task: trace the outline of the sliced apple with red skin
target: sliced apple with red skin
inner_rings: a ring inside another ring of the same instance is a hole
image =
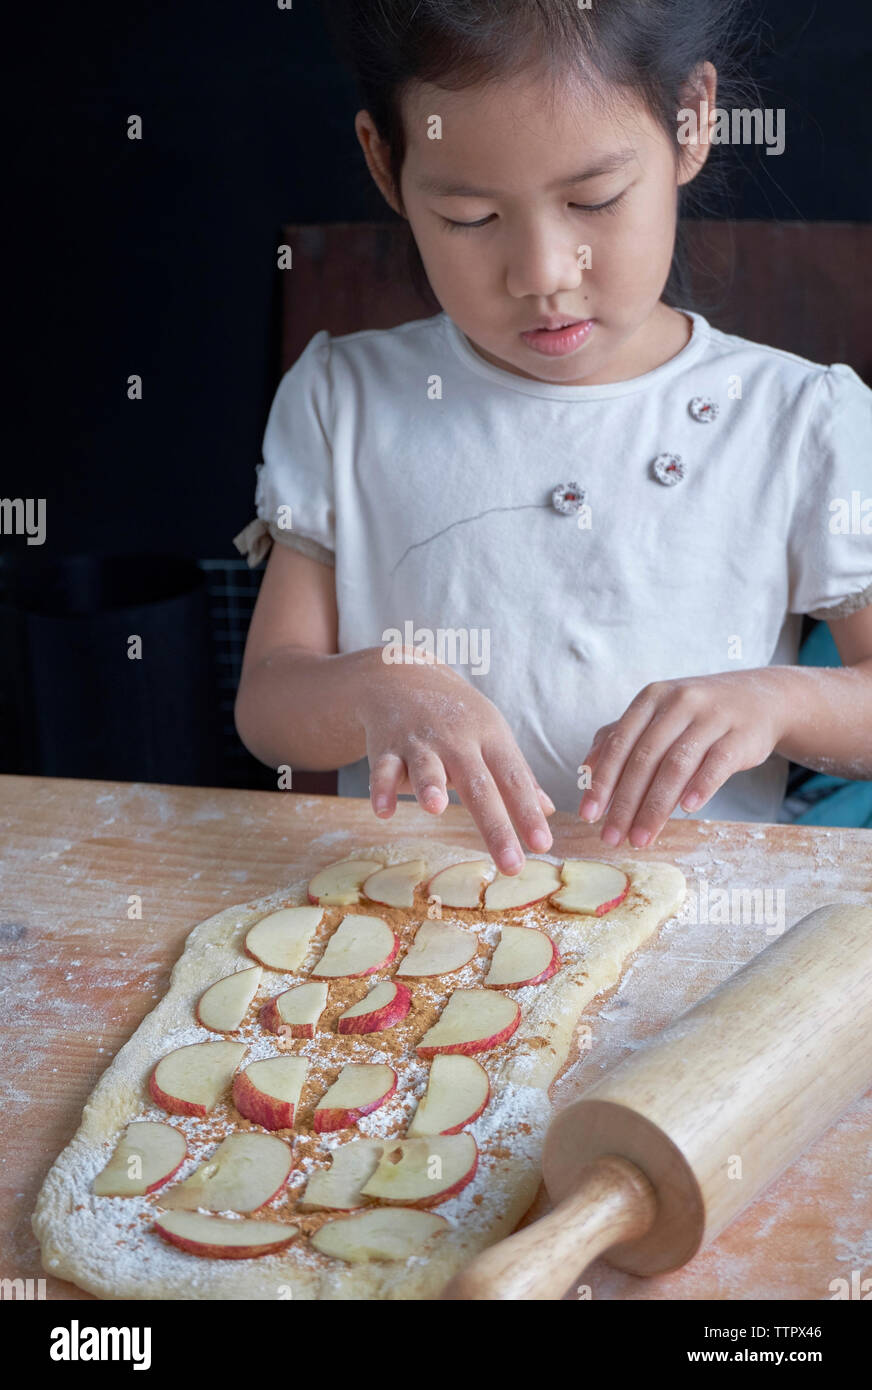
[[[277,1222],[248,1220],[236,1220],[190,1211],[179,1210],[159,1214],[154,1224],[154,1231],[169,1243],[190,1254],[210,1258],[243,1259],[276,1253],[286,1248],[298,1234],[298,1227]]]
[[[352,1063],[343,1067],[336,1081],[325,1093],[314,1112],[313,1127],[315,1133],[334,1132],[354,1124],[361,1118],[379,1108],[395,1093],[397,1084],[396,1072],[386,1064]]]
[[[501,930],[500,941],[493,956],[484,983],[490,988],[515,988],[543,983],[552,977],[560,967],[560,958],[555,945],[549,936],[541,930],[504,924]]]
[[[438,1134],[453,1135],[461,1132],[463,1128],[481,1115],[490,1099],[490,1085],[487,1073],[482,1066],[471,1057],[460,1054],[436,1055],[432,1061],[426,1092],[418,1105],[407,1130],[407,1137]]]
[[[298,970],[302,965],[309,950],[316,931],[324,916],[322,907],[299,906],[279,910],[261,919],[246,934],[244,946],[247,954],[269,969],[288,972]]]
[[[590,915],[601,916],[620,904],[629,892],[629,876],[610,863],[590,860],[565,860],[560,873],[565,887],[550,895],[550,902],[561,911]]]
[[[311,1245],[322,1254],[354,1264],[378,1261],[403,1261],[423,1251],[432,1238],[448,1229],[448,1222],[440,1215],[421,1210],[401,1208],[387,1209],[378,1208],[324,1223],[311,1239]]]
[[[291,1149],[282,1139],[256,1131],[232,1133],[220,1143],[211,1158],[202,1164],[183,1182],[168,1191],[160,1200],[160,1206],[170,1209],[253,1212],[275,1197],[284,1185],[292,1167]]]
[[[481,904],[482,890],[494,877],[495,867],[491,861],[477,859],[452,865],[438,872],[425,887],[428,897],[437,896],[444,907],[477,909]]]
[[[418,1055],[425,1058],[454,1053],[469,1055],[496,1047],[512,1036],[520,1022],[521,1010],[517,1002],[505,995],[482,989],[453,991],[439,1019],[423,1036],[416,1049]]]
[[[384,867],[368,877],[362,885],[365,896],[371,901],[387,906],[399,908],[411,908],[414,904],[415,889],[422,881],[426,875],[427,866],[425,860],[413,860],[398,864]]]
[[[364,881],[384,867],[382,861],[347,859],[332,864],[319,871],[309,883],[307,893],[310,902],[316,902],[323,906],[348,906],[359,903],[361,899],[359,891]]]
[[[247,1050],[246,1044],[230,1041],[190,1044],[174,1050],[158,1062],[149,1080],[148,1087],[153,1100],[170,1113],[203,1117],[213,1108],[229,1086],[233,1075]]]
[[[259,1016],[261,1025],[269,1031],[294,1038],[312,1038],[315,1034],[315,1027],[327,1003],[328,995],[328,986],[326,982],[311,982],[291,988],[262,1005]]]
[[[438,1204],[460,1192],[472,1179],[476,1171],[478,1160],[477,1144],[469,1133],[461,1133],[453,1136],[439,1135],[407,1139],[387,1144],[382,1158],[372,1177],[361,1188],[362,1195],[383,1203],[422,1208]]]
[[[419,927],[412,946],[396,971],[396,976],[415,977],[438,976],[460,969],[476,956],[478,945],[477,938],[473,933],[457,925],[427,921]]]
[[[526,858],[522,869],[517,875],[509,876],[498,874],[485,889],[484,904],[485,911],[494,911],[525,907],[547,898],[560,887],[561,880],[556,866],[546,861],[533,858]]]
[[[158,1189],[178,1170],[187,1155],[187,1145],[184,1135],[173,1126],[157,1122],[142,1121],[131,1123],[120,1138],[113,1154],[106,1166],[94,1179],[91,1189],[95,1195],[124,1197],[144,1195]]]
[[[224,977],[208,988],[200,998],[196,1008],[196,1016],[202,1026],[212,1031],[224,1033],[234,1031],[240,1026],[257,991],[262,974],[261,966],[255,966]]]
[[[388,981],[376,985],[363,1000],[351,1006],[338,1017],[337,1030],[339,1034],[363,1034],[382,1031],[402,1021],[409,1012],[412,1000],[411,992],[405,984]]]
[[[310,1177],[298,1205],[301,1210],[329,1209],[351,1211],[367,1205],[366,1200],[361,1196],[360,1189],[374,1173],[384,1149],[384,1141],[360,1138],[341,1145],[331,1151],[331,1165],[329,1169],[316,1171]]]
[[[358,977],[370,974],[390,963],[399,952],[400,941],[389,926],[378,917],[348,913],[328,941],[326,949],[311,973],[313,979]]]
[[[286,1056],[259,1060],[251,1063],[245,1071],[237,1072],[234,1079],[232,1093],[234,1104],[241,1115],[268,1130],[292,1128],[301,1090],[307,1073],[308,1063],[304,1058]]]

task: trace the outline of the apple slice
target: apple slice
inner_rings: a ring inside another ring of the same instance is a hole
[[[412,998],[410,990],[404,984],[387,981],[376,985],[363,999],[343,1012],[338,1018],[337,1031],[341,1034],[361,1034],[382,1031],[403,1020],[409,1012]]]
[[[376,1209],[326,1222],[311,1239],[311,1245],[325,1255],[352,1263],[392,1260],[403,1261],[421,1252],[432,1238],[448,1229],[448,1223],[443,1217],[421,1210],[397,1208],[393,1209]]]
[[[426,862],[420,859],[383,867],[367,878],[363,884],[363,892],[367,898],[382,905],[400,908],[411,908],[414,904],[414,890],[426,875]]]
[[[432,1061],[426,1092],[417,1107],[407,1131],[407,1137],[438,1134],[454,1135],[482,1114],[490,1098],[489,1078],[484,1068],[471,1057],[460,1054],[436,1055]]]
[[[347,906],[361,902],[359,890],[364,881],[383,867],[382,861],[347,859],[329,865],[317,873],[309,883],[307,893],[310,902],[316,902],[323,906],[333,905]]]
[[[314,1113],[313,1128],[316,1133],[334,1132],[356,1123],[361,1118],[383,1105],[396,1092],[397,1076],[390,1066],[382,1064],[352,1063],[343,1067],[336,1082],[326,1091]]]
[[[247,933],[244,943],[247,954],[269,969],[280,971],[294,971],[300,968],[310,947],[312,940],[324,914],[322,908],[301,906],[278,910],[261,919]]]
[[[313,978],[355,977],[370,974],[391,962],[399,950],[399,940],[389,926],[378,917],[348,913],[329,939],[326,949],[311,973]]]
[[[234,1079],[232,1093],[234,1104],[241,1115],[268,1130],[292,1128],[300,1094],[309,1067],[305,1058],[284,1056],[264,1059],[251,1063],[245,1071],[238,1072]]]
[[[174,1050],[158,1062],[149,1080],[148,1086],[152,1099],[169,1113],[204,1117],[216,1104],[230,1084],[232,1076],[247,1050],[246,1045],[238,1042],[224,1041],[190,1044]]]
[[[449,973],[464,966],[476,955],[478,947],[477,937],[471,932],[457,925],[427,921],[419,927],[412,946],[396,972],[398,976],[414,977],[435,976]]]
[[[626,873],[609,863],[590,860],[566,860],[562,867],[561,876],[565,886],[550,895],[550,902],[561,911],[590,915],[602,916],[622,902],[629,890],[629,879]]]
[[[256,1131],[233,1133],[222,1141],[210,1159],[200,1165],[186,1180],[170,1190],[160,1200],[160,1206],[169,1209],[254,1212],[276,1195],[284,1186],[292,1166],[291,1149],[282,1139]]]
[[[278,1252],[288,1246],[298,1233],[298,1227],[277,1222],[250,1220],[235,1220],[193,1212],[178,1210],[160,1214],[154,1224],[154,1231],[169,1243],[190,1254],[212,1258],[245,1259]]]
[[[561,880],[557,868],[548,861],[527,857],[519,874],[512,876],[498,874],[485,890],[484,907],[486,911],[493,911],[524,907],[549,897],[560,885]]]
[[[481,904],[482,889],[494,878],[495,867],[491,861],[478,859],[452,865],[436,874],[425,887],[428,897],[438,896],[443,906],[454,908],[478,908]]]
[[[437,1204],[458,1193],[471,1181],[476,1171],[478,1160],[477,1144],[469,1133],[462,1133],[450,1136],[439,1135],[401,1140],[394,1144],[386,1144],[384,1154],[373,1175],[361,1188],[361,1194],[384,1203],[423,1208]]]
[[[439,1019],[423,1036],[416,1049],[418,1056],[427,1058],[442,1054],[458,1053],[468,1055],[487,1050],[505,1042],[517,1029],[521,1016],[520,1005],[508,996],[483,989],[453,991]]]
[[[259,1017],[262,1026],[272,1032],[295,1038],[314,1038],[316,1024],[327,1003],[328,993],[328,983],[311,982],[294,987],[271,999],[262,1006]]]
[[[196,1017],[203,1027],[218,1032],[228,1032],[236,1030],[242,1022],[260,983],[263,968],[255,966],[224,977],[208,988],[200,998],[196,1008]]]
[[[186,1157],[187,1147],[184,1135],[172,1126],[157,1122],[142,1121],[130,1124],[120,1138],[113,1154],[106,1166],[94,1179],[92,1186],[93,1194],[101,1196],[140,1196],[156,1190],[176,1172]]]
[[[543,983],[553,976],[560,967],[560,958],[552,939],[542,930],[510,925],[503,925],[500,940],[492,959],[484,984],[493,988],[512,988]]]
[[[301,1210],[327,1209],[340,1210],[353,1210],[367,1205],[359,1189],[374,1173],[384,1149],[384,1141],[367,1139],[356,1139],[331,1150],[331,1165],[329,1169],[316,1171],[310,1177],[298,1205]]]

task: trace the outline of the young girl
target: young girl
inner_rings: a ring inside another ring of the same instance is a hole
[[[549,850],[548,814],[577,806],[584,821],[603,821],[602,842],[645,847],[678,809],[719,819],[777,821],[789,760],[850,777],[872,776],[872,502],[861,503],[861,524],[833,526],[841,502],[871,494],[872,393],[847,365],[826,366],[716,330],[699,313],[682,308],[675,233],[684,195],[709,156],[709,124],[725,101],[719,72],[738,6],[721,0],[548,0],[349,0],[330,8],[366,103],[354,124],[369,170],[388,203],[407,221],[442,313],[385,331],[315,335],[278,388],[265,435],[254,520],[236,541],[253,565],[273,545],[248,638],[236,711],[240,737],[265,764],[339,770],[341,795],[370,795],[375,815],[390,818],[403,791],[437,816],[456,790],[502,872],[519,872],[524,850]],[[803,613],[829,622],[844,669],[796,667]]]

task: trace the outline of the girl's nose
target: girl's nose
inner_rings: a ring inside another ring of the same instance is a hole
[[[546,300],[561,293],[578,289],[582,282],[581,255],[579,248],[565,232],[552,231],[528,235],[516,243],[509,253],[506,269],[507,291],[516,298],[534,297],[540,300]]]

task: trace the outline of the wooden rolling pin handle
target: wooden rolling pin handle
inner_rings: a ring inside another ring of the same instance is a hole
[[[448,1283],[440,1298],[448,1300],[557,1300],[563,1296],[579,1274],[598,1256],[616,1244],[643,1236],[654,1222],[657,1206],[655,1191],[639,1167],[616,1155],[606,1155],[581,1170],[578,1188],[549,1214],[483,1252]]]

